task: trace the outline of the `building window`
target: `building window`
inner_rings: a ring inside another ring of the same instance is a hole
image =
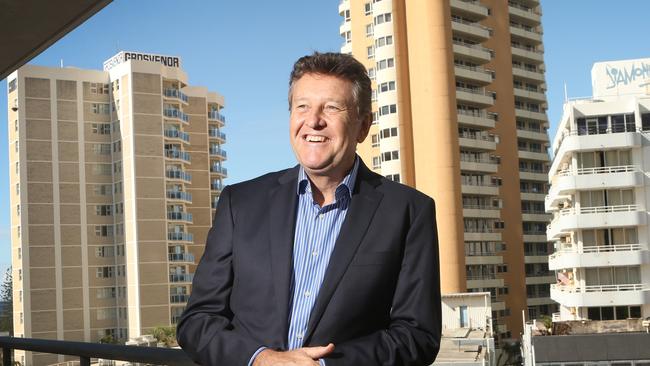
[[[123,191],[122,182],[116,182],[114,188],[114,193],[117,194],[121,194]]]
[[[15,123],[15,131],[18,132],[19,128],[19,123],[17,119],[16,118],[14,125]]]
[[[368,37],[372,37],[374,35],[373,24],[367,24],[366,27],[366,36]]]
[[[18,279],[22,281],[23,277],[22,279],[22,269],[18,269]]]
[[[375,48],[379,48],[384,46],[387,45],[392,45],[393,43],[393,36],[391,35],[389,36],[381,37],[375,40]]]
[[[90,83],[90,92],[93,94],[108,94],[109,90],[109,86],[108,84],[100,83]]]
[[[383,106],[379,108],[379,115],[381,116],[385,115],[392,114],[396,113],[396,104],[393,104],[389,105]]]
[[[111,153],[111,144],[93,144],[93,152],[98,155],[110,155]]]
[[[92,132],[95,134],[106,135],[111,133],[111,124],[109,123],[92,123]]]
[[[374,80],[375,78],[375,69],[373,68],[368,68],[368,75],[371,80]]]
[[[110,108],[109,104],[105,103],[92,103],[92,112],[96,114],[109,114],[110,112]]]
[[[112,216],[112,205],[96,205],[96,215],[99,216]]]
[[[388,174],[390,175],[386,175],[386,178],[395,182],[400,182],[400,174]]]
[[[351,35],[351,31],[347,31],[344,33],[340,35],[345,39],[345,43],[351,43],[352,40]]]
[[[101,237],[112,237],[114,232],[113,227],[113,225],[96,225],[95,228],[95,235]]]
[[[17,255],[18,259],[22,259],[22,248],[17,248]]]
[[[108,176],[112,175],[112,164],[94,164],[93,167],[93,174],[96,175],[108,175]]]
[[[380,112],[376,111],[372,113],[372,124],[376,124],[378,123],[379,113]]]
[[[95,251],[96,257],[114,257],[115,253],[115,250],[113,246],[99,246],[101,247],[97,247]]]
[[[15,143],[15,152],[18,153],[19,151],[19,143],[17,140]]]
[[[20,193],[20,183],[16,183],[15,187],[16,193],[16,195],[19,195]]]
[[[372,168],[375,169],[379,169],[381,166],[381,158],[378,156],[374,156],[372,159]]]
[[[112,266],[106,266],[102,267],[98,267],[96,273],[96,278],[113,278],[114,276],[114,267]]]
[[[373,134],[372,136],[371,134],[372,147],[378,147],[379,145],[379,136],[377,134]]]
[[[20,204],[19,203],[16,207],[17,216],[20,216],[21,212],[20,208]]]
[[[368,46],[367,49],[367,58],[369,59],[373,59],[374,57],[374,50],[373,46]]]
[[[379,84],[378,88],[377,89],[379,93],[384,92],[391,91],[395,90],[396,86],[395,81],[388,81],[390,82],[386,82]]]
[[[387,128],[380,131],[380,138],[382,139],[392,137],[397,137],[398,135],[398,128],[396,127],[392,127],[394,128]]]
[[[114,173],[119,174],[122,172],[122,162],[120,161],[118,161],[113,164],[114,168],[114,170],[113,168]]]
[[[350,11],[349,9],[344,11],[344,17],[346,22],[349,22],[351,17],[350,16]]]
[[[377,62],[376,66],[378,70],[382,70],[388,68],[394,67],[394,58],[390,58],[382,60],[381,60],[378,62]]]
[[[399,151],[397,150],[393,150],[395,151],[390,151],[382,153],[381,156],[383,162],[392,161],[390,160],[395,160],[399,159]]]
[[[364,6],[364,14],[366,15],[370,15],[372,12],[372,4],[370,3],[365,3]]]
[[[15,173],[18,174],[19,174],[20,167],[19,162],[16,162],[15,165]]]
[[[124,210],[123,202],[120,202],[115,204],[115,214],[123,214]]]
[[[20,238],[21,236],[21,226],[17,226],[17,237]]]
[[[386,22],[391,22],[392,20],[392,14],[390,13],[384,13],[386,14],[381,14],[375,17],[374,20],[374,25],[382,24]]]
[[[112,194],[112,185],[110,184],[102,184],[98,185],[94,185],[94,194],[98,196],[111,196]]]

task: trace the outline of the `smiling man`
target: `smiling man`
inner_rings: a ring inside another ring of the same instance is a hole
[[[299,165],[287,170],[268,174],[250,181],[226,187],[222,192],[213,226],[208,236],[204,255],[195,274],[191,296],[178,328],[178,339],[184,350],[201,365],[430,365],[438,352],[441,328],[438,251],[433,200],[413,189],[386,179],[370,171],[356,154],[356,146],[366,138],[371,124],[371,82],[364,67],[351,56],[337,53],[315,53],[299,59],[294,65],[289,84],[290,140]]]

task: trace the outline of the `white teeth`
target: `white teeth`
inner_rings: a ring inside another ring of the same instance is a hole
[[[312,142],[321,142],[325,141],[325,137],[323,136],[321,136],[307,135],[306,138],[307,141]]]

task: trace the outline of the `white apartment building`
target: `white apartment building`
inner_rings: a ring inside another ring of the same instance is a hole
[[[549,257],[549,268],[557,273],[557,283],[551,286],[551,298],[560,304],[560,312],[553,314],[554,320],[608,320],[650,317],[650,230],[647,217],[650,200],[650,183],[647,176],[650,169],[650,58],[596,63],[592,69],[593,97],[568,101],[564,105],[563,115],[553,142],[554,157],[549,174],[551,187],[545,203],[546,210],[555,216],[547,229],[548,240],[555,243],[555,253]]]

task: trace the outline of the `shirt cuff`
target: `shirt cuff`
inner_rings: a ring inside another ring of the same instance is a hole
[[[326,366],[326,364],[325,360],[321,358],[320,360],[319,358],[319,362],[320,366]]]
[[[248,366],[252,366],[255,360],[260,353],[266,349],[268,348],[264,346],[263,346],[258,349],[257,350],[252,356],[249,361]]]

